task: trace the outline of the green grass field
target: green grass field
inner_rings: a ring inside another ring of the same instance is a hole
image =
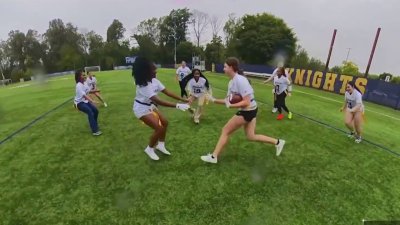
[[[359,225],[363,219],[378,220],[400,220],[400,157],[368,143],[356,144],[343,133],[300,116],[301,114],[344,130],[343,114],[338,112],[343,100],[343,96],[308,88],[296,87],[292,97],[288,98],[288,107],[296,114],[293,120],[276,121],[275,115],[270,113],[272,100],[271,86],[261,85],[259,80],[252,81],[260,108],[257,120],[257,132],[284,139],[288,142],[280,158],[275,156],[275,147],[247,141],[242,130],[236,132],[216,165],[205,164],[200,160],[200,156],[213,150],[222,127],[235,112],[220,105],[208,104],[199,126],[192,122],[188,113],[171,108],[161,108],[170,123],[167,139],[167,147],[174,155],[167,157],[162,156],[159,162],[151,161],[144,153],[151,131],[133,116],[132,107],[135,91],[130,71],[112,71],[98,73],[99,86],[109,105],[108,109],[100,106],[99,124],[104,134],[99,137],[93,137],[90,132],[86,116],[72,108],[72,100],[0,146],[0,224],[174,224],[298,224],[315,225],[328,224]],[[72,75],[53,79],[46,84],[40,85],[29,82],[30,86],[17,88],[19,84],[0,89],[0,141],[42,114],[73,97],[75,84]],[[400,153],[400,112],[374,104],[366,103],[367,115],[364,138]],[[224,97],[228,78],[222,75],[208,74],[215,97]],[[178,86],[174,80],[174,70],[159,70],[158,77],[167,88],[178,93]]]

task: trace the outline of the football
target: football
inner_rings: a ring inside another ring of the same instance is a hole
[[[229,102],[232,104],[238,103],[238,102],[242,101],[242,96],[238,94],[230,94],[229,98]]]

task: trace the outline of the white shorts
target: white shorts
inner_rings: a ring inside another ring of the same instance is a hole
[[[360,105],[362,106],[360,107],[359,111],[356,112],[359,112],[364,113],[365,112],[365,108],[364,105]],[[347,111],[352,110],[350,108],[346,107],[346,109]]]
[[[144,116],[152,113],[154,108],[153,109],[153,105],[149,106],[145,105],[135,102],[133,107],[133,111],[136,117],[139,119]]]

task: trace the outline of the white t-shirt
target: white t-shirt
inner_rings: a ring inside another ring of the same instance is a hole
[[[277,68],[273,71],[272,76],[274,77],[278,75],[277,73],[279,68]]]
[[[289,85],[290,85],[290,80],[286,77],[282,75],[281,77],[277,76],[274,77],[274,81],[275,92],[276,94],[280,94],[287,90]]]
[[[97,79],[94,77],[91,78],[91,80],[89,76],[86,80],[87,85],[89,86],[90,90],[95,90],[95,88],[97,84]]]
[[[187,66],[183,68],[181,65],[177,70],[176,73],[178,76],[179,81],[182,81],[183,77],[184,78],[191,73],[191,70]]]
[[[89,93],[91,89],[90,88],[90,86],[86,80],[83,84],[85,89],[86,94],[90,94]]]
[[[76,85],[76,94],[74,99],[74,103],[77,104],[82,103],[80,102],[88,103],[88,100],[83,97],[86,95],[87,95],[88,87],[80,82],[79,81]]]
[[[153,103],[152,102],[150,98],[156,95],[165,89],[165,87],[158,79],[154,78],[153,77],[152,82],[149,82],[147,86],[141,86],[137,85],[136,88],[136,95],[135,100],[136,100],[142,103],[149,104],[149,105]]]
[[[347,108],[351,109],[357,105],[360,104],[363,106],[362,99],[362,95],[359,91],[355,90],[353,90],[352,94],[346,91],[345,94],[345,100],[347,103]]]
[[[198,98],[199,97],[203,95],[206,91],[206,85],[205,87],[206,81],[203,77],[199,77],[199,79],[196,83],[196,81],[193,77],[188,83],[188,87],[190,91],[190,94]]]
[[[234,94],[238,94],[242,96],[243,99],[246,95],[250,95],[250,99],[251,99],[250,105],[246,108],[241,108],[241,110],[247,111],[256,109],[257,108],[257,104],[254,98],[254,91],[249,82],[247,78],[241,75],[237,74],[230,80],[230,81],[228,85],[228,91],[227,95]]]

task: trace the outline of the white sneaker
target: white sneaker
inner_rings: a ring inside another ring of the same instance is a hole
[[[362,138],[360,137],[356,137],[355,139],[355,143],[360,143],[362,140]]]
[[[349,138],[355,138],[355,132],[351,132],[347,135],[348,137]]]
[[[146,148],[144,152],[153,160],[157,160],[155,161],[159,160],[159,158],[154,151],[154,149],[148,148]]]
[[[157,144],[156,149],[158,150],[164,154],[167,155],[171,155],[171,153],[164,147],[158,146]]]
[[[199,124],[199,119],[194,119],[194,123],[197,124]]]
[[[285,144],[285,140],[281,140],[280,138],[279,143],[278,145],[275,145],[276,149],[276,156],[279,156],[281,153]]]
[[[104,107],[108,107],[107,103],[104,102]]]
[[[277,108],[273,108],[272,111],[272,113],[275,113],[279,110]]]
[[[213,157],[212,154],[208,153],[210,154],[204,155],[206,156],[201,156],[201,160],[205,162],[212,163],[216,164],[217,162],[217,157]]]
[[[103,133],[100,131],[96,131],[98,132],[93,133],[93,136],[99,136]]]

